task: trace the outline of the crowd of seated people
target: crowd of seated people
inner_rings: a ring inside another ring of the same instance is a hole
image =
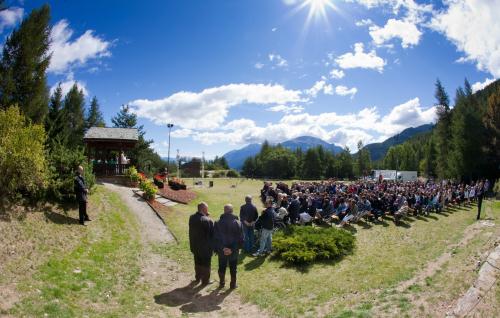
[[[382,181],[362,181],[347,183],[330,180],[319,182],[295,182],[290,186],[283,182],[278,182],[273,186],[273,182],[265,182],[261,192],[262,201],[272,198],[277,218],[282,219],[288,224],[306,224],[314,222],[322,222],[337,223],[338,228],[363,219],[374,222],[381,221],[383,216],[391,215],[397,223],[410,214],[416,215],[428,215],[432,212],[440,213],[444,209],[450,206],[466,206],[477,200],[478,196],[488,191],[489,181],[479,181],[468,184],[445,181],[437,183],[430,181],[425,182],[417,181],[406,182]]]

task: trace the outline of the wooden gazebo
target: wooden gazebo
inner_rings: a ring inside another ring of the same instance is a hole
[[[138,140],[138,130],[134,128],[115,128],[91,127],[85,134],[83,139],[86,149],[86,153],[89,160],[93,162],[93,167],[94,173],[98,176],[106,176],[123,175],[131,164],[128,162],[124,162],[123,158],[126,151],[134,148]]]

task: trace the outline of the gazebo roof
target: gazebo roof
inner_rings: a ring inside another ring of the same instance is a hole
[[[138,130],[135,128],[112,128],[96,127],[92,127],[84,134],[84,141],[96,141],[100,140],[105,141],[138,141]]]

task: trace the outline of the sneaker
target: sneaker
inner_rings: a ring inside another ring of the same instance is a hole
[[[261,256],[261,254],[257,252],[253,254],[252,255],[252,256],[257,257]]]

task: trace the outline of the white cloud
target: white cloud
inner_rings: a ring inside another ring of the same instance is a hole
[[[282,112],[286,114],[293,113],[299,113],[303,111],[304,109],[304,107],[297,105],[293,105],[287,106],[289,105],[276,105],[278,106],[274,106],[267,108],[268,111],[275,112]]]
[[[333,69],[330,72],[330,77],[333,79],[342,79],[345,75],[344,71],[343,70]]]
[[[278,54],[269,54],[268,57],[270,62],[274,64],[277,67],[283,68],[288,66],[288,64],[287,60],[282,57]]]
[[[61,82],[57,83],[50,88],[50,94],[52,95],[59,84],[61,86],[63,97],[68,93],[75,83],[77,85],[78,89],[82,91],[85,97],[86,96],[90,95],[86,87],[86,83],[81,81],[74,80],[74,78],[73,73],[69,73],[65,80]]]
[[[368,18],[369,19],[364,19],[356,21],[355,24],[356,26],[360,27],[365,26],[369,26],[373,24],[373,21],[372,20]]]
[[[180,138],[186,138],[192,135],[192,130],[190,129],[180,128],[182,129],[177,129],[173,131],[172,130],[171,137]],[[167,144],[168,146],[168,143]]]
[[[275,32],[279,29],[275,27],[274,27],[270,30],[273,32]]]
[[[420,40],[422,33],[417,27],[415,23],[407,20],[399,20],[390,18],[387,22],[385,26],[381,28],[381,27],[375,25],[371,26],[369,32],[375,44],[379,46],[389,41],[394,38],[401,38],[401,45],[404,49],[418,44]]]
[[[484,82],[477,82],[472,85],[472,90],[474,93],[485,88],[487,86],[495,81],[495,79],[486,78]]]
[[[219,127],[224,121],[230,108],[242,104],[253,104],[274,106],[277,105],[287,105],[291,103],[303,102],[301,95],[302,92],[297,90],[288,90],[282,86],[277,84],[230,84],[217,87],[209,88],[197,93],[183,91],[175,93],[163,99],[155,100],[140,99],[129,102],[133,110],[140,117],[146,118],[151,120],[157,124],[164,124],[172,122],[183,128],[192,129],[214,129]]]
[[[341,85],[337,86],[336,86],[335,90],[336,94],[340,95],[341,96],[345,96],[350,95],[351,99],[355,97],[354,96],[357,92],[357,88],[355,87],[349,88],[345,86]]]
[[[468,61],[475,62],[478,69],[484,71],[488,72],[495,77],[500,77],[500,20],[498,16],[500,5],[500,0],[450,0],[446,1],[447,7],[435,15],[430,24],[431,28],[444,34],[451,42],[455,44],[458,50],[464,53],[464,57],[461,61]]]
[[[265,64],[258,62],[254,64],[254,67],[257,69],[261,69],[265,66],[263,65]]]
[[[69,28],[69,23],[65,20],[61,20],[53,26],[51,33],[51,45],[50,50],[52,54],[51,62],[48,71],[55,73],[63,73],[76,66],[80,66],[84,65],[90,60],[110,56],[110,51],[111,43],[95,35],[92,30],[88,30],[81,36],[71,41],[73,30]]]
[[[258,126],[253,120],[247,119],[234,120],[215,131],[194,131],[193,139],[207,145],[218,143],[227,143],[237,145],[259,142],[266,140],[274,143],[305,135],[313,136],[343,146],[347,145],[352,151],[356,150],[357,141],[362,140],[364,144],[382,140],[399,132],[406,128],[434,122],[436,117],[434,107],[425,109],[421,107],[419,99],[415,98],[393,108],[386,115],[381,116],[376,107],[365,108],[356,113],[338,114],[334,112],[322,113],[315,115],[306,113],[285,115],[276,123],[269,123],[263,126]]]
[[[305,90],[305,93],[313,98],[317,96],[319,92],[323,92],[323,94],[328,95],[333,95],[333,87],[331,84],[327,84],[325,79],[323,79],[318,81],[309,89]]]
[[[13,7],[0,11],[0,34],[2,33],[5,28],[10,28],[16,26],[18,22],[22,20],[24,12],[24,8],[15,7]]]
[[[381,57],[377,56],[375,50],[368,52],[364,52],[364,47],[363,43],[356,43],[354,46],[354,53],[349,52],[342,55],[336,58],[335,62],[343,69],[359,68],[374,69],[382,73],[384,67],[386,63]]]

